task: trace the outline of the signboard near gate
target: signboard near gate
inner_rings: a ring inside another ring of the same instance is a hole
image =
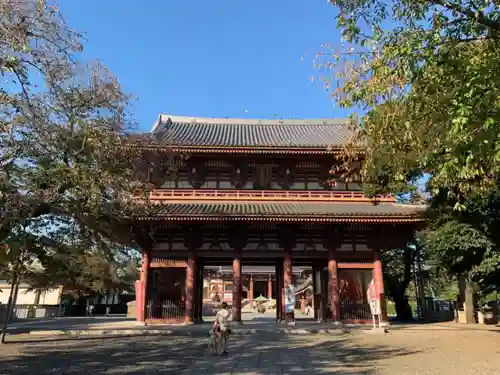
[[[371,313],[372,315],[376,316],[381,314],[380,303],[381,302],[377,299],[370,299],[369,301]]]
[[[367,292],[367,298],[369,302],[372,317],[374,330],[377,326],[377,317],[380,325],[380,318],[381,312],[379,296],[378,296],[375,283],[373,279],[372,279],[369,285],[366,294]]]
[[[375,280],[371,280],[367,290],[367,299],[369,300],[373,300],[378,299],[376,288],[374,281]]]

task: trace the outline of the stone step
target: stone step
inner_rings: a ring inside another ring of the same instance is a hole
[[[168,329],[164,328],[156,329],[152,328],[134,329],[102,329],[74,330],[70,329],[50,330],[34,330],[28,333],[33,336],[68,336],[72,337],[95,336],[120,336],[143,335],[176,335],[205,336],[211,327],[198,327],[195,329],[186,329],[186,326],[179,329]],[[292,335],[341,334],[347,333],[347,330],[340,328],[317,328],[298,328],[278,327],[276,328],[232,328],[232,335],[238,336],[243,335],[248,335],[268,333],[275,334]]]

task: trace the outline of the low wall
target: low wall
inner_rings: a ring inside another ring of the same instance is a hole
[[[430,322],[440,322],[455,321],[455,303],[452,301],[435,301],[430,298],[426,299],[426,304],[424,312],[424,319]]]
[[[45,318],[50,318],[64,316],[64,306],[56,305],[23,305],[19,306],[15,306],[13,313],[13,319],[22,319]]]
[[[102,315],[106,314],[106,308],[109,307],[110,309],[110,314],[127,314],[127,303],[121,303],[119,304],[110,305],[100,304],[93,304],[94,308],[93,315]],[[86,316],[88,313],[88,305],[70,305],[66,306],[65,311],[65,316],[69,316],[80,317]]]
[[[64,307],[57,305],[19,305],[14,307],[12,315],[12,320],[32,319],[51,318],[55,317],[64,316]],[[0,305],[0,321],[4,321],[7,310],[7,305]]]
[[[6,310],[6,305],[0,305],[0,322],[4,322],[5,316],[7,309]]]
[[[425,312],[424,317],[424,319],[430,322],[445,322],[454,321],[455,319],[455,312],[453,311],[445,311],[441,310],[443,311],[429,311]]]
[[[127,317],[137,319],[136,306],[136,301],[131,301],[127,303]],[[142,313],[141,315],[143,315]]]

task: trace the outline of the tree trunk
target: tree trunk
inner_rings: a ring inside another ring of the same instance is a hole
[[[9,324],[12,320],[14,311],[16,303],[14,302],[17,301],[19,291],[19,287],[20,283],[21,275],[22,274],[18,273],[16,282],[14,286],[13,285],[14,291],[12,301],[10,308],[9,315]]]
[[[413,315],[406,296],[406,291],[412,279],[412,269],[415,252],[411,248],[407,247],[404,251],[402,259],[404,263],[403,274],[401,275],[392,275],[389,272],[384,275],[384,279],[387,289],[390,293],[390,296],[395,305],[397,320],[408,321],[413,319]],[[385,263],[386,269],[389,266]],[[402,261],[398,259],[399,262]]]
[[[396,315],[397,320],[404,321],[409,321],[413,319],[413,315],[408,300],[405,295],[405,289],[399,288],[398,292],[393,296],[393,301],[395,305]]]
[[[465,299],[466,281],[466,276],[464,275],[462,275],[458,277],[459,298],[459,300],[461,305],[460,308],[464,307],[463,304],[465,303]]]
[[[420,247],[416,254],[416,269],[418,284],[417,286],[419,297],[418,303],[420,307],[420,312],[421,318],[424,318],[426,311],[427,305],[426,307],[425,286],[424,275],[422,267],[421,249]]]
[[[464,306],[466,321],[467,324],[475,324],[476,322],[474,310],[474,283],[469,280],[466,281],[465,290],[465,302]]]
[[[465,314],[465,322],[468,324],[474,324],[476,323],[474,311],[474,282],[470,281],[469,277],[465,275],[460,275],[458,279],[459,283],[459,299],[462,305],[463,306],[458,306],[459,308],[463,307]]]
[[[11,286],[10,292],[7,305],[7,310],[6,308],[4,319],[2,331],[0,338],[0,342],[1,344],[5,343],[5,339],[9,321],[10,320],[11,312],[12,308],[13,310],[13,299],[15,291],[17,287],[18,281],[18,272],[14,271],[12,275]]]

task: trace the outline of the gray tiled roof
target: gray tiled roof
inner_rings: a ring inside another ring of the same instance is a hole
[[[262,120],[219,118],[203,118],[160,115],[153,128],[152,132],[160,141],[174,145],[185,146],[239,147],[285,147],[308,148],[324,148],[344,145],[351,133],[348,126],[348,120],[344,119],[280,120]]]
[[[402,205],[391,203],[378,203],[380,204],[349,202],[345,203],[335,202],[326,203],[322,202],[285,202],[207,202],[199,203],[192,202],[188,203],[168,203],[159,207],[160,212],[157,213],[161,216],[180,217],[217,217],[236,218],[265,217],[284,217],[339,218],[357,217],[370,218],[388,217],[395,218],[401,217],[408,218],[417,218],[422,216],[425,207],[419,206]]]

